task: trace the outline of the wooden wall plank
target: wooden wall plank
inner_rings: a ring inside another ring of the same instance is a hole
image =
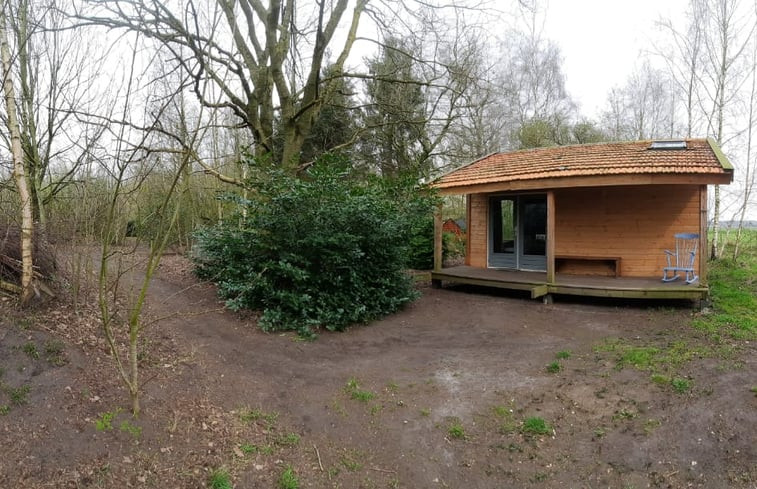
[[[559,255],[582,254],[596,256],[622,256],[620,276],[645,277],[661,275],[665,260],[664,250],[674,246],[674,234],[684,232],[698,233],[700,225],[700,185],[660,185],[656,186],[630,186],[589,189],[564,189],[555,191],[556,207],[555,253]]]

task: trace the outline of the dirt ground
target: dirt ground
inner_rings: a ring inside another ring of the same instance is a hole
[[[757,488],[757,387],[755,344],[730,340],[714,343],[691,327],[692,309],[634,303],[578,303],[560,299],[550,306],[519,296],[468,289],[422,289],[422,298],[389,318],[340,333],[326,333],[307,343],[290,334],[265,334],[256,327],[255,318],[222,310],[211,285],[195,283],[183,258],[170,255],[149,292],[149,319],[164,318],[151,326],[142,345],[143,413],[137,420],[126,414],[127,398],[95,320],[95,307],[53,303],[31,315],[23,315],[6,300],[0,322],[0,488],[94,487],[205,488],[212,473],[227,472],[234,488],[295,488],[281,476],[289,468],[301,487],[326,488]]]

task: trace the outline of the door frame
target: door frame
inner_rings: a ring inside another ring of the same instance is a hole
[[[487,196],[487,268],[545,272],[548,268],[547,258],[549,244],[552,238],[549,234],[549,228],[548,221],[549,217],[548,200],[548,194],[543,192],[532,192],[528,193],[508,194],[496,194]],[[543,200],[545,208],[544,222],[545,246],[544,259],[541,267],[527,266],[523,264],[525,256],[542,256],[540,255],[524,255],[523,251],[524,243],[524,234],[523,229],[524,225],[522,201],[531,199]],[[514,253],[495,253],[500,256],[498,264],[497,259],[493,250],[494,246],[493,203],[494,199],[512,200],[514,208]]]

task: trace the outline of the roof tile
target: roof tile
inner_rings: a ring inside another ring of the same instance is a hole
[[[438,189],[481,184],[550,178],[637,174],[703,174],[722,175],[726,172],[708,141],[704,139],[688,139],[686,149],[649,149],[651,141],[619,142],[542,148],[489,155],[440,177],[434,184]]]

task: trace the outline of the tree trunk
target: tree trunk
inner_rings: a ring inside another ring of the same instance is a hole
[[[33,259],[32,255],[33,243],[33,227],[32,204],[28,181],[24,166],[24,158],[17,116],[16,102],[12,78],[11,59],[6,30],[5,1],[0,1],[0,54],[2,61],[3,86],[7,111],[7,123],[11,140],[11,149],[13,161],[13,177],[18,190],[21,206],[21,237],[20,242],[22,263],[21,286],[21,304],[27,304],[34,294],[33,285]]]

